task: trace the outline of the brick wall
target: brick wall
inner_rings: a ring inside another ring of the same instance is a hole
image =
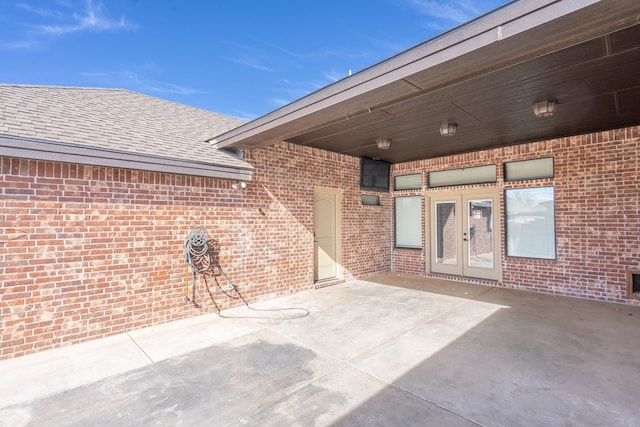
[[[547,260],[506,257],[504,245],[504,211],[502,206],[498,209],[502,252],[500,257],[503,271],[500,286],[614,302],[639,305],[640,299],[626,297],[626,271],[640,268],[640,171],[638,164],[640,154],[640,126],[623,129],[519,145],[503,148],[394,165],[392,175],[401,175],[422,172],[426,178],[427,172],[457,168],[493,164],[497,164],[498,182],[494,184],[437,189],[425,189],[415,193],[426,195],[448,190],[498,186],[502,190],[512,188],[550,186],[555,187],[556,243],[557,260]],[[543,157],[554,157],[555,178],[526,181],[506,182],[502,178],[503,163]],[[393,249],[392,270],[400,272],[429,275],[426,269],[427,252]],[[496,283],[467,279],[473,282]],[[502,192],[501,205],[505,198]]]
[[[247,153],[247,160],[256,167],[255,178],[244,190],[231,188],[231,181],[224,180],[0,157],[0,315],[1,339],[0,358],[14,357],[37,351],[120,333],[128,330],[194,315],[214,309],[213,301],[222,309],[239,304],[213,287],[213,300],[206,299],[202,279],[198,281],[197,305],[185,302],[185,264],[183,256],[184,239],[193,227],[202,226],[220,243],[220,263],[250,303],[313,287],[313,188],[318,187],[342,188],[343,268],[346,277],[390,270],[390,195],[382,195],[383,207],[360,206],[359,159],[282,143]]]
[[[185,266],[182,254],[184,239],[194,226],[205,226],[221,245],[220,262],[250,303],[313,287],[313,189],[319,187],[342,189],[342,219],[343,271],[346,278],[391,270],[426,275],[426,250],[393,249],[393,195],[428,194],[446,189],[379,193],[382,206],[362,206],[359,185],[359,159],[305,147],[280,143],[245,153],[248,161],[256,167],[254,179],[244,190],[232,189],[230,181],[0,157],[0,296],[1,358],[6,358],[114,334],[212,310],[212,301],[198,307],[185,302]],[[640,268],[640,194],[638,158],[640,154],[640,127],[631,128],[394,165],[393,174],[424,173],[431,171],[496,163],[499,189],[549,185],[555,186],[557,260],[538,260],[508,257],[501,253],[503,279],[500,286],[632,304],[640,304],[640,300],[625,297],[625,271]],[[555,160],[555,178],[505,183],[502,178],[503,162],[550,156]],[[238,304],[213,288],[214,300],[221,309]],[[503,209],[499,208],[501,239],[504,243]],[[429,238],[423,226],[424,248]]]
[[[360,159],[302,146],[278,143],[267,148],[252,150],[247,153],[246,158],[256,169],[252,185],[265,195],[254,200],[277,200],[282,210],[289,212],[293,215],[293,221],[299,222],[306,230],[306,252],[297,267],[306,271],[308,281],[313,281],[313,270],[311,262],[313,255],[313,192],[315,188],[333,188],[342,189],[342,259],[343,273],[346,278],[363,276],[377,272],[389,271],[393,224],[391,220],[392,211],[390,193],[364,193],[380,195],[381,206],[361,205],[360,176]],[[289,230],[284,229],[279,242],[288,245]]]

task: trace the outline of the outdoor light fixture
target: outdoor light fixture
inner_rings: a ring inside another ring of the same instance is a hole
[[[376,140],[376,144],[378,149],[382,149],[385,150],[389,148],[391,143],[391,139],[385,138],[380,138]]]
[[[443,136],[453,136],[456,132],[457,128],[457,124],[455,123],[445,123],[440,126],[440,134]]]
[[[242,189],[246,188],[246,183],[243,181],[239,180],[232,182],[232,189],[238,189],[238,188]]]
[[[534,103],[532,107],[534,113],[537,118],[543,118],[552,116],[555,112],[558,104],[557,100],[546,100]]]

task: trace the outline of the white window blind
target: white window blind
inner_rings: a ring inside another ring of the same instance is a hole
[[[396,176],[394,180],[394,190],[420,189],[422,188],[422,173],[406,175]]]
[[[538,188],[513,189],[505,191],[507,256],[549,259],[556,259],[555,239],[554,187],[540,187]]]
[[[395,246],[402,248],[422,248],[422,196],[408,196],[404,197],[395,197]]]
[[[437,187],[461,185],[496,182],[497,178],[496,169],[496,165],[483,166],[457,169],[433,172],[430,172],[428,176],[428,181],[429,187]]]
[[[537,159],[505,163],[505,180],[509,181],[548,178],[552,178],[554,175],[554,163],[553,158],[540,158],[542,159]]]

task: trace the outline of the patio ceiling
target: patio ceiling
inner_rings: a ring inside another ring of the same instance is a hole
[[[495,11],[311,94],[275,111],[214,138],[211,142],[219,147],[258,147],[282,140],[355,156],[369,157],[397,163],[640,124],[640,2],[635,0],[526,0],[511,2]],[[558,109],[552,117],[542,119],[534,117],[532,103],[548,99],[558,100]],[[457,131],[453,137],[442,137],[439,132],[440,124],[457,123]],[[391,138],[391,147],[386,150],[377,149],[377,138]]]

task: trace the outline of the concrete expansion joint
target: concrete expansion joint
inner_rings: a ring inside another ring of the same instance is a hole
[[[346,363],[344,364],[356,370],[361,373],[385,384],[398,390],[402,392],[410,395],[422,401],[426,402],[439,408],[474,425],[481,427],[488,427],[468,418],[463,415],[456,412],[426,397],[419,394],[415,393],[392,382],[385,381],[385,380],[375,375],[361,369],[351,364]]]
[[[128,330],[126,333],[127,336],[133,343],[144,355],[152,364],[155,363],[156,363],[143,348],[130,334]]]
[[[469,299],[465,298],[461,298],[462,300],[449,308],[439,313],[424,320],[421,324],[406,330],[399,334],[394,335],[390,335],[388,339],[379,343],[379,344],[364,351],[344,361],[346,364],[366,354],[380,349],[397,340],[397,339],[410,334],[425,327],[431,322],[448,314],[465,304],[469,303]],[[474,295],[479,296],[496,288],[494,287],[488,287],[488,288]]]

